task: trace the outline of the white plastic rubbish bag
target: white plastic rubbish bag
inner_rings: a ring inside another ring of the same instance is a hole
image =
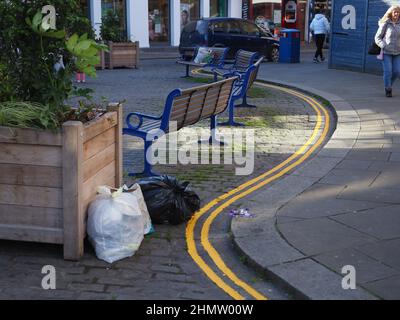
[[[194,60],[194,62],[199,64],[206,63],[210,63],[212,60],[212,53],[211,49],[203,47],[200,47]]]
[[[89,207],[87,230],[90,241],[94,247],[98,258],[110,263],[133,255],[138,249],[144,237],[144,217],[141,211],[138,200],[134,194],[130,192],[123,192],[123,187],[117,190],[104,186],[98,188],[98,195],[91,203]]]
[[[123,188],[124,192],[129,192],[133,194],[137,200],[139,208],[143,217],[144,229],[144,234],[146,235],[153,232],[154,231],[151,220],[145,200],[139,184],[135,183],[129,188],[128,189],[125,185]]]

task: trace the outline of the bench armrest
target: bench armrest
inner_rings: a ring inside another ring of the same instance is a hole
[[[234,70],[235,69],[230,70],[226,69],[222,69],[214,68],[216,69],[212,69],[212,72],[218,76],[219,76],[225,79],[232,77],[238,77],[240,80],[244,74],[239,72]],[[224,70],[228,72],[221,72],[221,70]]]
[[[127,127],[130,129],[138,129],[142,126],[144,117],[145,118],[155,120],[161,120],[162,117],[160,116],[158,117],[144,114],[137,112],[132,112],[127,115],[126,120]],[[130,122],[130,120],[132,116],[134,116],[138,117],[139,121],[138,125],[137,126],[133,126]]]

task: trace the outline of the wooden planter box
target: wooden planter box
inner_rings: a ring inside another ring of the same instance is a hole
[[[99,51],[100,63],[94,67],[96,67],[96,69],[104,70],[105,68],[105,52],[102,50]]]
[[[118,43],[108,42],[109,52],[105,52],[105,63],[107,68],[112,69],[115,67],[121,67],[138,68],[139,62],[139,42],[130,42]]]
[[[104,185],[119,187],[122,182],[122,110],[118,104],[113,104],[104,116],[84,124],[78,121],[70,121],[63,124],[62,132],[57,133],[41,130],[0,127],[0,239],[28,241],[59,244],[64,244],[64,259],[77,260],[83,254],[86,229],[87,208],[91,200],[95,197],[97,186]]]

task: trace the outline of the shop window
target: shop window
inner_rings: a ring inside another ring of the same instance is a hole
[[[253,2],[253,12],[254,22],[261,28],[272,32],[275,27],[279,27],[281,23],[281,1],[269,0],[258,0]]]
[[[190,22],[198,20],[200,17],[200,0],[181,0],[180,8],[181,10],[181,29]]]
[[[150,42],[168,42],[169,38],[169,26],[170,22],[169,19],[170,11],[169,4],[169,0],[149,0],[148,6],[149,10],[149,26],[148,24],[149,32],[149,38]]]
[[[228,6],[227,4],[227,0],[210,0],[210,16],[213,17],[227,17],[227,10]]]
[[[118,15],[119,19],[120,26],[119,27],[122,38],[126,38],[127,32],[127,28],[126,23],[127,19],[126,12],[126,5],[125,0],[102,0],[101,5],[102,13],[102,17],[106,16],[108,11],[112,11]]]

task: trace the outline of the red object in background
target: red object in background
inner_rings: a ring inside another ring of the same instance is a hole
[[[282,0],[281,10],[282,12],[282,28],[297,29],[298,23],[298,15],[297,0]]]

